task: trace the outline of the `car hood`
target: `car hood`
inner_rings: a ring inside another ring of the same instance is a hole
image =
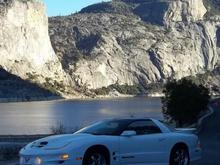
[[[30,144],[29,145],[28,147],[35,148],[39,148],[47,150],[54,150],[63,148],[67,146],[75,141],[82,141],[82,140],[91,136],[93,135],[85,134],[66,134],[64,135],[59,135],[51,136],[41,139],[37,140]]]

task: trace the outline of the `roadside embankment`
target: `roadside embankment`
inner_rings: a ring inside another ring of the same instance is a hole
[[[39,101],[48,101],[59,100],[63,99],[62,97],[58,96],[52,96],[48,97],[35,97],[27,98],[23,97],[25,98],[19,97],[21,98],[16,97],[12,98],[0,98],[0,103],[8,103],[13,102],[11,103],[16,102],[28,102],[32,101],[30,102]]]
[[[50,135],[19,135],[17,136],[0,136],[0,164],[1,162],[1,161],[5,161],[14,159],[18,158],[18,154],[21,148],[25,146],[28,143],[44,137],[48,136]]]
[[[207,111],[205,111],[205,112],[201,114],[196,123],[195,123],[191,125],[185,126],[187,128],[192,129],[192,133],[199,134],[202,130],[204,126],[204,121],[209,119],[214,113],[214,110],[210,104],[207,109]]]
[[[209,119],[214,113],[215,112],[213,108],[212,109],[212,105],[211,107],[209,104],[207,113],[202,116],[198,121],[196,125],[197,131],[196,132],[197,134],[202,131],[202,130],[204,126],[204,121]]]

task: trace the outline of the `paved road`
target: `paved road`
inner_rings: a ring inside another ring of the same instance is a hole
[[[220,165],[220,100],[218,100],[218,105],[214,105],[213,107],[216,113],[204,122],[204,126],[202,130],[199,135],[203,147],[203,159],[199,161],[192,164],[195,165]]]
[[[6,161],[8,162],[0,161],[0,165],[19,165],[18,161],[12,161],[14,160],[10,161]]]

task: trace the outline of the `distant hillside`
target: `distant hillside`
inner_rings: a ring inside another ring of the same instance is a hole
[[[80,13],[103,13],[120,14],[134,16],[140,17],[143,21],[159,25],[163,25],[163,18],[165,13],[168,9],[169,5],[169,2],[165,0],[116,0],[112,0],[114,1],[100,3],[89,6],[81,10]]]

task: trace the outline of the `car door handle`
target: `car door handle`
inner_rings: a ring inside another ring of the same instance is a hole
[[[158,141],[161,142],[166,140],[166,138],[159,138]]]

